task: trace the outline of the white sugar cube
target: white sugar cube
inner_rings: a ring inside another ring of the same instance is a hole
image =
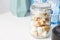
[[[45,37],[47,36],[47,32],[46,31],[42,33],[42,36]]]
[[[42,27],[38,27],[38,29],[37,29],[39,33],[42,33]]]

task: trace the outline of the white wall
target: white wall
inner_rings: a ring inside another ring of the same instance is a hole
[[[0,0],[0,14],[6,12],[10,11],[9,10],[9,0]]]

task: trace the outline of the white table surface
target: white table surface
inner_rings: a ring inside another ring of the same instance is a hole
[[[51,40],[51,38],[50,37],[46,39],[36,39],[32,37],[29,33],[30,23],[30,19],[32,18],[28,17],[20,17],[18,18],[14,16],[9,12],[2,14],[0,14],[0,40]]]

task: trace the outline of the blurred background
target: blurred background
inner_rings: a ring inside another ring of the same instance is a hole
[[[0,15],[2,13],[9,12],[9,0],[0,0]]]
[[[29,29],[31,27],[30,22],[31,22],[31,17],[30,16],[24,17],[26,13],[27,15],[31,15],[24,12],[27,12],[27,9],[28,11],[31,11],[29,10],[30,8],[31,3],[28,2],[32,1],[32,3],[34,3],[33,0],[30,0],[26,2],[26,0],[18,0],[17,2],[16,0],[0,0],[0,14],[2,14],[2,15],[0,15],[0,40],[36,40],[34,38],[31,37],[30,33],[29,33]],[[55,27],[56,26],[59,19],[57,19],[59,14],[60,14],[55,12],[56,11],[55,8],[57,6],[53,7],[55,3],[54,3],[54,1],[51,4],[55,14],[54,13],[52,19],[53,22],[56,22],[56,24],[53,24],[52,27]],[[42,39],[42,40],[50,40],[52,38]],[[10,7],[11,7],[11,11],[14,11],[12,13],[10,12]],[[14,14],[15,16],[11,15]],[[60,9],[57,7],[57,9]],[[15,16],[18,16],[18,17],[15,17]],[[10,6],[10,4],[12,5]],[[55,14],[57,14],[56,16]],[[23,16],[22,18],[21,16]],[[18,4],[16,5],[16,4]],[[20,4],[22,4],[20,5]],[[20,8],[20,7],[22,7]],[[58,12],[58,10],[57,11]],[[26,35],[26,34],[28,34]],[[11,1],[11,2],[10,2]],[[57,2],[57,1],[56,1]],[[60,2],[59,2],[60,3]],[[24,3],[24,4],[23,3]],[[26,3],[26,4],[25,4]],[[23,4],[23,5],[22,5]],[[57,19],[57,20],[56,19]]]

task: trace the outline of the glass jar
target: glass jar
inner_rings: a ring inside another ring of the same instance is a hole
[[[45,38],[49,36],[50,28],[50,20],[51,8],[50,4],[46,3],[41,3],[37,4],[33,4],[30,9],[32,15],[31,26],[31,34],[36,38]]]

